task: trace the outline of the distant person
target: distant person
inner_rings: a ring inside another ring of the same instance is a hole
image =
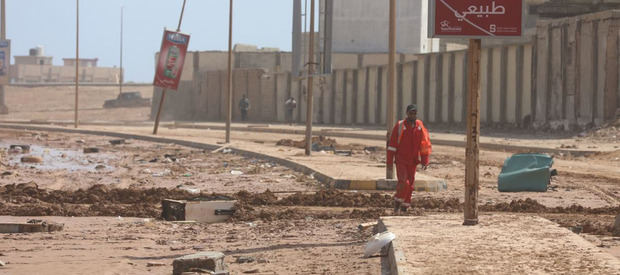
[[[297,105],[297,104],[296,100],[292,97],[288,98],[285,103],[286,114],[285,112],[286,117],[286,121],[291,125],[293,125],[293,118],[294,110],[296,109]]]
[[[396,163],[397,176],[398,182],[397,187],[397,191],[394,197],[394,214],[398,215],[401,212],[406,212],[411,204],[412,193],[414,190],[414,184],[417,165],[422,164],[422,168],[426,170],[429,163],[429,157],[431,153],[431,145],[429,135],[421,120],[417,120],[417,105],[409,105],[406,109],[406,119],[398,121],[392,130],[387,149],[387,154],[386,165],[389,171],[393,171],[393,163]]]
[[[248,110],[250,109],[250,101],[246,94],[242,96],[244,97],[240,100],[239,105],[239,107],[241,114],[242,121],[246,121],[247,119]]]

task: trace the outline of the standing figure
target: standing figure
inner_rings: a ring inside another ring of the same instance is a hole
[[[386,164],[389,170],[392,171],[393,163],[396,163],[397,176],[398,180],[397,191],[394,198],[394,214],[398,215],[401,211],[405,213],[411,205],[411,199],[414,188],[415,175],[417,165],[422,164],[425,171],[429,163],[429,157],[431,153],[431,145],[429,135],[421,120],[417,120],[417,105],[409,105],[406,110],[407,115],[406,119],[398,121],[392,130],[387,149],[387,155]]]
[[[241,99],[239,103],[239,107],[241,114],[242,121],[246,121],[247,119],[248,110],[250,109],[250,102],[248,97],[244,94],[242,99]]]
[[[288,98],[285,103],[286,114],[285,112],[286,120],[290,125],[293,125],[293,118],[294,110],[296,109],[297,105],[297,104],[296,100],[292,97]]]

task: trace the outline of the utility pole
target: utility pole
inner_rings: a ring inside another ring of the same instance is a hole
[[[395,62],[396,40],[396,0],[390,0],[389,7],[389,45],[388,68],[388,83],[387,106],[386,127],[387,125],[386,148],[391,135],[392,128],[396,122],[395,105],[395,68],[396,70]],[[394,179],[393,167],[386,166],[386,179]]]
[[[76,49],[75,72],[75,96],[74,119],[74,128],[78,128],[78,102],[79,94],[78,96],[79,88],[79,0],[76,0]]]
[[[230,138],[232,115],[232,98],[233,94],[232,79],[232,45],[233,11],[233,0],[230,0],[229,15],[229,30],[228,49],[228,53],[227,84],[228,82],[227,91],[227,109],[226,132],[226,143],[230,143]]]
[[[124,8],[125,7],[121,6],[121,10],[120,29],[120,63],[119,84],[119,98],[122,93],[123,89],[124,76],[123,75],[123,22]]]
[[[470,39],[468,53],[468,95],[467,118],[467,136],[466,159],[465,182],[464,222],[463,225],[478,225],[478,208],[477,204],[479,180],[479,148],[480,126],[480,67],[481,45],[481,39]]]
[[[312,126],[313,104],[313,85],[314,63],[314,40],[315,6],[315,0],[311,0],[310,30],[309,47],[308,64],[307,95],[306,130],[306,140],[305,153],[307,156],[311,156],[312,136]]]
[[[301,54],[303,50],[301,46],[302,35],[301,22],[301,0],[293,0],[293,13],[292,36],[292,70],[291,70],[293,77],[297,77],[300,75],[299,70],[300,72]]]
[[[1,12],[1,29],[0,40],[5,41],[6,41],[6,11],[5,0],[1,0],[0,6]],[[0,85],[0,114],[8,114],[8,108],[5,103],[5,85]],[[11,57],[9,55],[7,58],[8,62],[7,67],[10,71],[10,61]]]

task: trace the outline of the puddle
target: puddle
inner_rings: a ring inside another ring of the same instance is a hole
[[[112,160],[117,158],[113,155],[101,153],[84,154],[84,152],[67,149],[62,149],[50,148],[32,144],[30,147],[30,152],[26,154],[20,153],[7,154],[8,163],[11,165],[15,165],[23,167],[34,167],[43,170],[56,170],[79,171],[110,171],[115,169],[107,163]],[[44,161],[41,163],[22,163],[21,158],[28,155],[41,157]],[[14,143],[0,143],[0,148],[4,148],[8,149],[11,144],[22,144],[18,142]],[[100,169],[95,169],[98,165]],[[102,164],[105,168],[101,168]]]

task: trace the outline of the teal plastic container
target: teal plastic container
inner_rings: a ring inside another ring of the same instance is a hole
[[[547,191],[551,176],[551,167],[553,164],[553,160],[551,156],[544,154],[516,154],[506,159],[498,179],[498,188],[500,192],[545,192]]]

